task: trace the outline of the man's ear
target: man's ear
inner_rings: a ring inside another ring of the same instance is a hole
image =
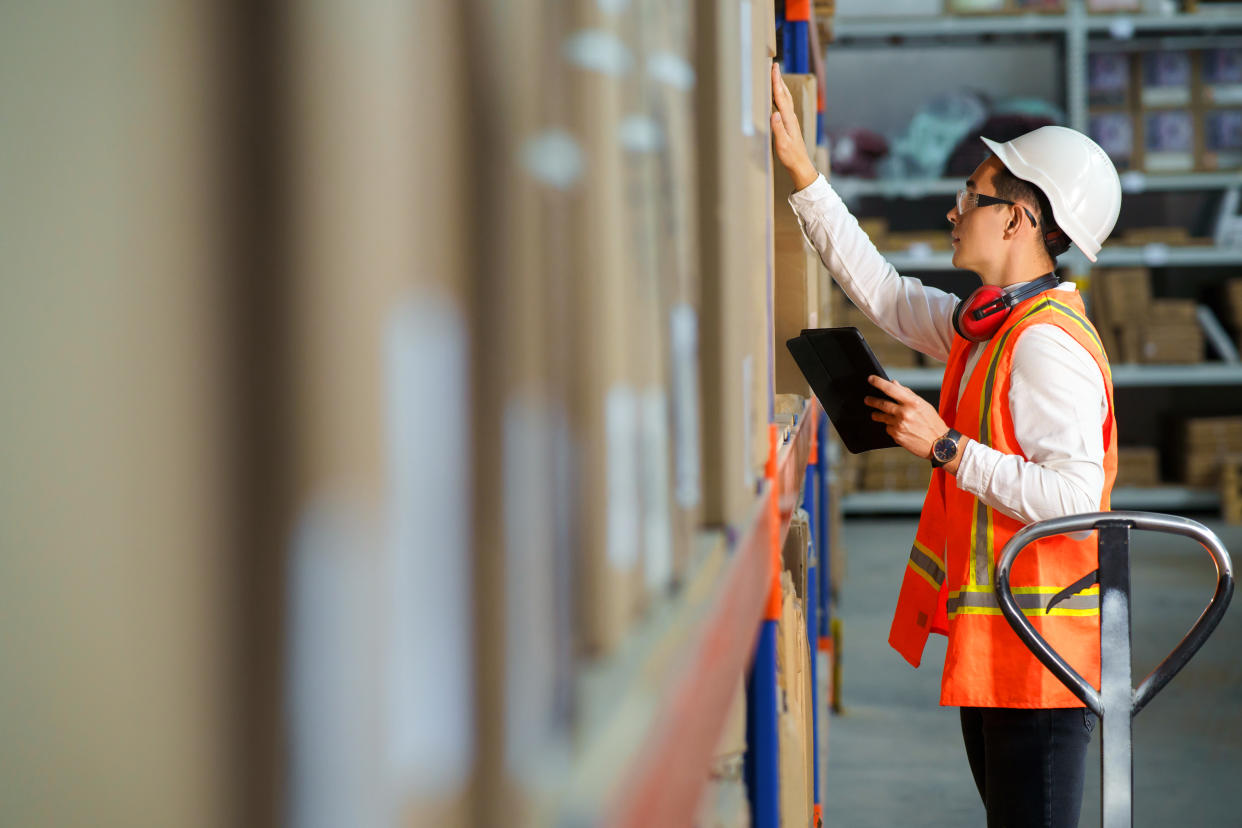
[[[1010,215],[1010,220],[1007,224],[1005,230],[1006,237],[1012,237],[1016,235],[1025,219],[1022,206],[1020,205],[1009,205]]]

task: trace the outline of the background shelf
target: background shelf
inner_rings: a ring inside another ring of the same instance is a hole
[[[1212,489],[1171,485],[1151,488],[1119,488],[1114,490],[1111,503],[1113,509],[1124,509],[1179,513],[1185,511],[1219,509],[1221,500],[1219,491]],[[857,492],[842,496],[842,511],[851,515],[872,514],[917,514],[921,509],[925,493],[921,491],[879,491],[875,492]]]

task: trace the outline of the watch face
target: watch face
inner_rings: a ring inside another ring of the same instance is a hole
[[[939,463],[946,463],[952,460],[956,454],[957,446],[956,441],[949,437],[942,437],[937,439],[933,445],[933,454]]]

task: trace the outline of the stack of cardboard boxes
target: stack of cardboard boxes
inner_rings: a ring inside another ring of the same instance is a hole
[[[1114,487],[1154,487],[1160,484],[1159,452],[1155,446],[1129,446],[1118,448],[1118,469]]]
[[[699,127],[698,202],[703,205],[699,230],[702,282],[700,360],[702,393],[703,519],[710,525],[739,525],[753,505],[768,447],[767,427],[773,416],[772,360],[774,332],[770,326],[773,281],[773,193],[770,133],[770,65],[775,52],[774,12],[770,2],[740,3],[736,0],[696,3],[696,114]]]
[[[931,475],[930,463],[925,459],[916,456],[901,447],[868,452],[861,456],[861,466],[859,474],[859,488],[864,491],[925,491],[930,483]]]
[[[1090,290],[1091,314],[1110,360],[1117,363],[1190,364],[1202,361],[1204,354],[1204,336],[1196,315],[1196,304],[1193,300],[1177,299],[1152,299],[1150,273],[1146,268],[1103,268],[1092,272]]]
[[[1224,302],[1225,322],[1232,330],[1239,347],[1242,347],[1242,278],[1235,278],[1227,281],[1224,287]]]
[[[810,395],[809,387],[785,345],[786,340],[797,336],[803,329],[821,327],[819,291],[821,262],[818,255],[803,237],[800,224],[787,200],[795,187],[788,173],[778,162],[774,176],[775,280],[775,390],[777,394],[792,393],[805,397]],[[813,75],[788,74],[783,77],[791,93],[808,153],[812,158],[816,148],[816,81]]]
[[[1242,165],[1242,48],[1230,47],[1196,51],[1171,49],[1133,54],[1119,51],[1093,52],[1088,61],[1089,134],[1105,149],[1119,169],[1133,169],[1156,173],[1239,169]]]
[[[813,702],[810,663],[811,653],[804,610],[810,534],[806,513],[802,512],[792,519],[783,553],[786,569],[781,575],[782,597],[782,612],[778,625],[777,667],[778,671],[778,726],[780,751],[781,824],[802,826],[810,823],[810,806],[814,797],[814,761]]]
[[[1242,417],[1228,416],[1189,419],[1183,422],[1179,435],[1178,453],[1180,457],[1183,482],[1190,486],[1216,486],[1220,481],[1221,468],[1227,460],[1233,460],[1242,455]]]

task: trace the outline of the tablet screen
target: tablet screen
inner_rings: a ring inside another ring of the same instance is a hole
[[[858,329],[854,327],[803,330],[799,337],[788,340],[786,345],[849,451],[853,454],[897,445],[883,424],[871,419],[872,409],[863,402],[864,396],[885,396],[866,380],[871,374],[888,377]]]

